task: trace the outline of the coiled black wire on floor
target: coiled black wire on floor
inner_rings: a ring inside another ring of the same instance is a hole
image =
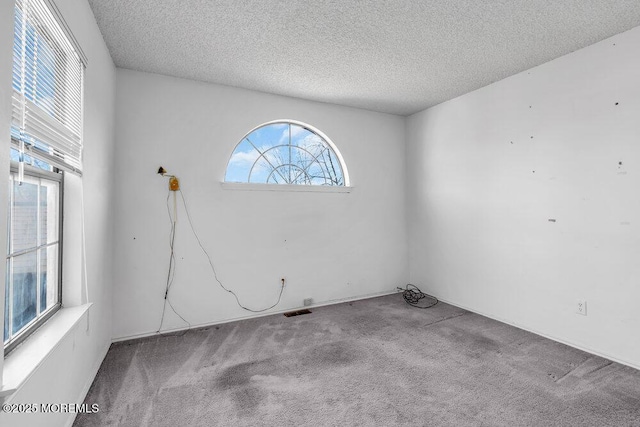
[[[405,301],[408,304],[414,307],[424,309],[432,307],[440,301],[435,297],[424,293],[416,286],[411,284],[407,284],[405,288],[397,287],[398,291],[401,292]],[[422,302],[421,300],[426,300]]]

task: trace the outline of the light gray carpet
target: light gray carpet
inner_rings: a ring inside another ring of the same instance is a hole
[[[112,345],[84,402],[100,404],[99,413],[78,415],[75,426],[117,425],[122,426],[254,426],[258,425],[389,426],[640,426],[640,372],[444,303],[426,310],[409,307],[399,294],[314,309],[312,314],[288,318],[277,315],[190,331],[181,336],[152,337]]]

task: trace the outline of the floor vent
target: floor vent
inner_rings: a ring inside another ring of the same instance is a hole
[[[301,310],[284,313],[284,316],[289,317],[307,314],[310,314],[311,312],[311,311],[307,309],[303,309]]]

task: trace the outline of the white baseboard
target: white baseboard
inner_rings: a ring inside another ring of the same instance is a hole
[[[628,366],[635,369],[640,370],[640,364],[613,356],[597,350],[592,349],[583,345],[577,344],[565,339],[556,337],[519,324],[509,320],[500,317],[475,310],[460,304],[437,297],[439,301],[443,302],[448,304],[483,316],[518,328],[543,337],[566,345],[585,352]]]
[[[593,354],[635,369],[640,370],[640,364],[638,363],[626,360],[611,355],[570,341],[565,339],[550,335],[539,331],[516,323],[510,320],[476,310],[452,301],[440,298],[435,295],[440,301],[451,305],[521,329],[526,331],[569,346],[588,353]],[[257,318],[277,314],[281,314],[286,312],[295,310],[297,308],[289,308],[281,310],[265,313],[261,313],[194,325],[190,328],[177,328],[163,331],[163,333],[170,333],[228,323],[246,319]],[[399,292],[395,289],[390,291],[386,291],[354,297],[349,297],[327,301],[302,308],[311,308],[324,306],[394,294]],[[138,334],[114,338],[113,337],[112,342],[118,342],[158,335],[156,331]]]
[[[399,292],[394,288],[394,290],[380,292],[353,297],[349,297],[325,301],[320,303],[304,307],[294,307],[281,310],[254,314],[216,321],[192,325],[191,327],[183,327],[165,330],[162,331],[162,334],[184,331],[184,330],[201,328],[233,322],[243,320],[263,317],[276,314],[280,314],[303,308],[312,308],[319,307],[347,302],[360,300],[389,295],[397,293]],[[148,337],[158,335],[157,331],[149,331],[149,332],[113,338],[112,343]]]
[[[104,348],[102,352],[101,351],[102,356],[97,359],[92,368],[90,377],[85,384],[80,392],[78,397],[75,402],[79,405],[83,403],[92,384],[97,374],[100,367],[106,356],[110,346],[109,342]],[[70,413],[70,418],[69,416],[68,421],[65,425],[67,427],[71,427],[75,421],[77,413],[73,412],[75,413]]]

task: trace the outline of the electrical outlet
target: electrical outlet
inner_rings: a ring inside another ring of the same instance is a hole
[[[579,314],[587,316],[587,301],[585,300],[578,300],[577,302],[576,309],[576,313]]]
[[[303,300],[303,304],[304,306],[308,306],[312,305],[313,301],[313,299],[311,298],[306,298]]]

